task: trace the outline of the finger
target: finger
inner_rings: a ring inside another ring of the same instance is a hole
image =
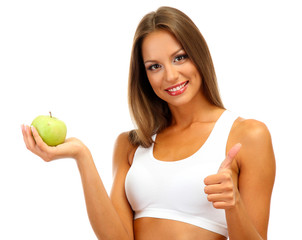
[[[43,141],[38,132],[34,126],[31,126],[31,131],[34,138],[36,144],[39,148],[39,149],[43,151],[47,151],[48,145]]]
[[[208,185],[212,185],[221,183],[221,180],[219,175],[218,174],[214,174],[214,175],[207,176],[204,180],[204,184],[207,186]]]
[[[221,194],[217,193],[219,194],[210,194],[207,196],[207,200],[210,202],[226,202],[226,198],[225,194]]]
[[[23,125],[22,132],[24,141],[27,148],[29,150],[33,152],[34,152],[35,144],[35,142],[31,133],[31,131],[29,127],[30,126]]]
[[[23,123],[21,126],[22,136],[23,134],[23,140],[27,148],[28,148],[27,145],[27,140],[26,127]]]
[[[241,143],[238,143],[234,145],[229,151],[227,156],[232,159],[234,159],[237,154],[241,148],[242,144],[241,146]]]
[[[204,184],[207,186],[211,185],[220,184],[224,182],[229,181],[232,179],[232,171],[228,169],[225,170],[225,171],[215,174],[208,176],[204,179]]]
[[[31,126],[31,130],[33,137],[35,140],[35,151],[34,153],[40,157],[45,161],[48,162],[58,158],[56,156],[57,154],[57,147],[52,147],[47,145],[40,136],[38,132],[35,127]]]
[[[237,154],[241,148],[242,145],[239,143],[238,143],[234,145],[229,151],[225,159],[220,166],[219,170],[217,171],[219,172],[225,169],[229,169],[231,166],[232,162]]]
[[[25,142],[26,138],[25,125],[23,124],[22,123],[21,128],[22,134],[24,142]]]
[[[212,202],[213,207],[217,209],[229,209],[233,207],[233,204],[228,202],[220,201],[216,201],[218,202]]]
[[[209,185],[204,188],[204,192],[207,194],[219,194],[223,192],[223,189],[221,188],[221,184],[212,184],[214,185]]]

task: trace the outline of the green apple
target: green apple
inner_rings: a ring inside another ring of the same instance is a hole
[[[39,116],[34,119],[31,125],[35,127],[37,130],[42,139],[47,145],[52,146],[56,146],[64,142],[66,137],[67,129],[67,128],[64,122],[52,116],[51,111],[49,116]]]

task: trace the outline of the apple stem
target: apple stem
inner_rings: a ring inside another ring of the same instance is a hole
[[[51,118],[52,118],[52,114],[50,110],[49,113]]]

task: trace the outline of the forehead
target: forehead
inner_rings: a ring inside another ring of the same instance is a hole
[[[167,31],[163,30],[156,30],[145,37],[142,43],[142,55],[144,60],[149,59],[157,59],[157,58],[166,54],[171,54],[175,52],[177,50],[181,49],[182,47],[178,40],[174,37],[174,35]]]

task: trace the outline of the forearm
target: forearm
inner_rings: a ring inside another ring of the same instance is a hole
[[[249,217],[244,206],[243,202],[239,200],[235,207],[230,209],[225,210],[227,223],[228,227],[229,237],[230,240],[262,240],[267,239],[262,237],[261,237],[253,223]]]
[[[86,150],[86,153],[79,157],[78,156],[77,163],[80,174],[82,182],[88,216],[92,227],[98,239],[106,240],[109,239],[118,239],[120,240],[125,239],[129,240],[130,238],[125,228],[108,195],[100,177],[97,170],[92,158],[90,152]]]
[[[31,128],[27,126],[22,125],[22,132],[24,141],[28,150],[29,150],[40,157],[47,162],[57,159],[64,158],[73,158],[76,160],[81,177],[89,219],[96,235],[99,239],[106,240],[112,239],[123,240],[131,240],[132,236],[124,226],[109,197],[104,187],[96,168],[89,150],[81,141],[75,138],[67,138],[64,143],[54,147],[50,147],[45,143],[43,141],[35,128]]]

